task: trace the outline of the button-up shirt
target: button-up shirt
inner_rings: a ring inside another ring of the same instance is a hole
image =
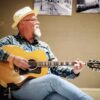
[[[8,45],[16,45],[22,48],[27,51],[31,51],[29,52],[36,50],[43,50],[45,53],[47,57],[47,60],[50,61],[57,60],[57,58],[55,57],[48,44],[44,42],[37,39],[34,39],[33,43],[29,43],[26,39],[19,34],[15,35],[10,35],[5,37],[1,39],[0,40],[0,61],[6,62],[8,57],[9,57],[9,54],[1,48],[3,47],[1,46]],[[71,78],[76,78],[74,77],[78,76],[78,74],[76,75],[73,71],[71,67],[67,66],[57,66],[55,67],[50,67],[48,71],[48,73],[52,73],[62,77]]]

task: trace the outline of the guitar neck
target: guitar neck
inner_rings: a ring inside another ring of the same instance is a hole
[[[60,61],[62,62],[54,61],[48,61],[46,62],[37,62],[37,66],[41,67],[42,66],[54,67],[59,66],[72,66],[73,64],[74,63],[64,62]]]
[[[31,68],[38,67],[46,67],[44,66],[52,67],[65,66],[69,66],[71,67],[76,63],[72,62],[66,62],[60,61],[62,62],[54,61],[42,61],[44,62],[40,61],[42,62],[37,62],[34,60],[29,60],[29,65],[33,67]],[[92,69],[99,70],[100,70],[100,61],[94,61],[90,60],[87,62],[85,62],[85,65]]]

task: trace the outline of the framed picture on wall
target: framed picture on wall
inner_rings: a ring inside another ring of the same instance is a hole
[[[39,14],[42,15],[67,15],[71,16],[72,14],[72,0],[34,0],[34,8],[38,9],[39,10]]]
[[[100,13],[100,0],[77,0],[77,12],[82,13]]]

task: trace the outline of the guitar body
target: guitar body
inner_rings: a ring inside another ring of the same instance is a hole
[[[20,75],[18,71],[15,71],[14,66],[12,63],[6,63],[0,62],[0,84],[5,87],[6,87],[8,83],[13,83],[17,85],[19,85],[23,83],[26,79],[31,78],[35,78],[40,77],[47,74],[48,72],[48,67],[45,66],[41,67],[41,69],[39,73],[36,73],[32,72],[34,73],[29,73],[21,75]],[[41,61],[47,61],[47,57],[44,51],[40,50],[38,50],[31,52],[26,51],[21,48],[17,46],[12,45],[9,45],[1,47],[3,48],[3,50],[7,51],[7,52],[12,54],[18,56],[22,57],[28,60],[33,59],[38,62]]]

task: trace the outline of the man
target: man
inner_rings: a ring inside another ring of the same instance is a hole
[[[42,76],[38,78],[32,79],[25,82],[20,88],[20,89],[13,91],[13,93],[12,93],[14,97],[15,98],[19,100],[92,100],[92,98],[80,90],[79,88],[65,80],[58,76],[60,76],[68,78],[73,78],[77,77],[84,66],[84,64],[82,61],[78,60],[73,63],[73,68],[70,68],[67,66],[50,67],[48,71],[48,75]],[[12,63],[18,67],[23,70],[30,70],[30,67],[29,62],[27,59],[20,56],[15,56],[14,54],[10,53],[9,54],[6,50],[2,49],[2,46],[7,45],[16,45],[22,48],[26,51],[30,51],[29,52],[37,50],[42,50],[45,52],[48,61],[57,61],[57,59],[52,52],[49,47],[46,43],[39,40],[39,38],[41,35],[41,33],[39,27],[39,22],[37,18],[38,11],[33,10],[29,7],[24,7],[16,12],[14,15],[13,20],[14,18],[14,22],[12,26],[13,29],[18,29],[19,32],[18,35],[14,36],[10,35],[1,39],[0,42],[1,49],[0,50],[0,60],[3,62],[7,62]]]

